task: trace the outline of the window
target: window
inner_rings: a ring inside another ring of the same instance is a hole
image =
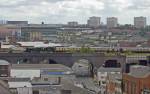
[[[106,82],[104,81],[102,81],[102,84],[106,84]]]
[[[71,90],[61,90],[61,94],[72,94]]]
[[[33,94],[39,94],[39,91],[35,90],[34,89]]]
[[[131,94],[135,94],[136,92],[136,84],[135,83],[131,83]]]
[[[44,81],[48,81],[48,78],[44,78]]]

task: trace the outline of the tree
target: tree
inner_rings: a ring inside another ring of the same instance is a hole
[[[94,52],[90,47],[86,47],[82,46],[80,50],[81,53],[90,53]]]

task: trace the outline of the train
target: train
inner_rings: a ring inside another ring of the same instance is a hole
[[[43,52],[69,52],[67,53],[72,52],[79,52],[84,49],[86,49],[90,52],[128,52],[143,53],[150,53],[150,47],[48,47],[44,48],[40,47],[41,48],[37,47],[39,48],[35,47],[37,48],[26,48],[26,51],[24,52],[40,52],[38,51]]]

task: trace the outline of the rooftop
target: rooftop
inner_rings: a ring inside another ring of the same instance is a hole
[[[8,81],[11,82],[25,82],[28,81],[26,82],[30,81],[30,78],[9,78]]]
[[[121,68],[110,68],[100,67],[98,70],[98,72],[121,72],[122,71]]]
[[[25,82],[27,81],[23,82],[8,82],[9,86],[9,88],[13,88],[26,87],[32,87],[32,86],[30,82]]]
[[[129,72],[128,75],[138,78],[143,78],[149,76],[150,76],[150,67],[146,66],[136,65],[132,66],[131,66],[130,70],[130,74]]]
[[[16,42],[18,43],[22,46],[25,47],[52,47],[61,46],[61,44],[51,43],[49,43],[45,44],[44,42],[40,42],[36,41],[38,42]]]
[[[9,62],[5,60],[0,60],[0,65],[9,65]]]
[[[45,69],[58,70],[72,70],[70,68],[64,65],[60,64],[12,64],[11,68],[12,66],[12,69]]]
[[[72,94],[95,94],[91,92],[86,89],[75,86],[73,82],[72,84],[72,82],[67,80],[68,79],[62,79],[61,83],[62,87],[62,90],[72,90]]]

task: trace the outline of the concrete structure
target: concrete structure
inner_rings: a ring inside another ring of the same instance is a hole
[[[131,56],[126,56],[126,69],[125,67],[126,71],[125,69],[126,73],[129,73],[130,71],[130,66],[134,65],[138,65],[136,64],[140,65],[149,66],[149,62],[147,61],[149,61],[147,56],[145,55],[146,56],[142,55],[129,55]]]
[[[91,91],[87,89],[75,86],[72,82],[67,80],[68,79],[62,79],[61,83],[62,87],[61,90],[61,94],[97,94],[95,93],[94,93]]]
[[[69,67],[59,64],[12,64],[11,71],[11,77],[16,78],[27,78],[34,79],[36,76],[36,78],[41,77],[42,79],[46,79],[46,78],[48,79],[50,77],[54,78],[63,77],[67,77],[67,75],[69,76],[73,74],[73,72]]]
[[[100,67],[97,71],[97,78],[99,85],[101,89],[101,94],[108,94],[106,93],[107,91],[107,85],[106,87],[107,78],[109,75],[118,74],[120,75],[122,72],[121,68],[110,68]]]
[[[91,76],[92,74],[92,69],[93,71],[92,67],[93,67],[88,60],[87,60],[81,59],[83,60],[80,60],[74,63],[74,66],[73,64],[72,68],[76,76],[83,76],[83,77],[87,76]]]
[[[71,27],[77,27],[78,26],[78,22],[72,21],[74,22],[68,22],[68,26]]]
[[[18,78],[12,78],[8,80],[8,82],[9,88],[12,93],[13,94],[32,94],[32,86],[30,82],[30,79],[26,78],[20,78],[22,79]]]
[[[127,73],[123,74],[123,88],[124,86],[123,90],[124,94],[141,94],[142,91],[144,91],[144,89],[150,89],[150,80],[149,82],[150,76],[150,67],[144,66],[134,65],[136,66],[132,66],[130,69],[130,73]]]
[[[146,27],[147,23],[146,17],[141,17],[143,16],[139,17],[134,17],[134,26],[137,28],[142,28]]]
[[[102,90],[98,87],[100,86],[95,85],[95,83],[92,77],[76,77],[76,79],[74,81],[75,85],[82,88],[85,88],[90,91],[96,94],[101,94],[100,91]]]
[[[111,17],[107,18],[107,28],[112,28],[117,27],[118,23],[118,19],[115,17]]]
[[[116,60],[116,62],[120,63],[123,68],[125,65],[126,58],[127,57],[118,55],[114,56],[107,56],[101,53],[92,53],[87,54],[75,53],[74,54],[70,53],[40,53],[36,52],[38,53],[0,53],[0,59],[6,60],[12,64],[22,63],[26,63],[31,64],[29,63],[38,64],[42,63],[57,64],[62,64],[67,66],[72,67],[73,64],[77,61],[81,59],[85,59],[90,61],[93,66],[98,68],[103,65],[105,65],[103,64],[109,60]]]
[[[8,86],[4,81],[0,80],[0,94],[12,94],[9,89]]]
[[[59,85],[57,86],[53,85],[55,86],[43,85],[35,85],[31,88],[33,89],[33,93],[31,94],[61,94],[61,86]]]
[[[92,16],[94,17],[90,17],[87,23],[89,27],[99,27],[101,23],[99,22],[101,22],[101,18],[99,17]]]
[[[10,75],[10,63],[4,60],[0,60],[0,77],[9,77]]]

